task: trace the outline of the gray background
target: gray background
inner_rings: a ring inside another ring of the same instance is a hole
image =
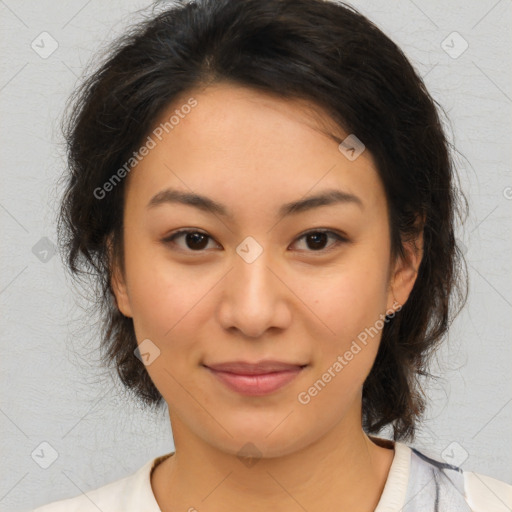
[[[139,16],[134,11],[151,4],[147,1],[69,0],[65,2],[0,0],[1,45],[0,96],[2,151],[0,222],[2,230],[0,288],[2,331],[0,427],[2,455],[0,490],[0,510],[22,510],[90,490],[133,472],[151,458],[173,450],[172,436],[165,410],[160,416],[142,411],[123,394],[115,380],[98,370],[98,339],[95,323],[83,312],[84,301],[65,274],[59,255],[51,252],[56,239],[55,216],[61,189],[56,182],[66,164],[59,129],[64,103],[93,54]],[[448,113],[447,129],[460,154],[457,158],[463,188],[469,200],[470,215],[458,236],[464,245],[469,266],[470,294],[467,306],[452,326],[451,333],[436,360],[442,377],[429,385],[428,392],[434,398],[417,440],[411,444],[468,469],[512,483],[512,410],[511,361],[510,224],[512,206],[510,137],[511,133],[511,0],[404,1],[363,0],[351,2],[401,46],[425,80],[430,92]],[[46,470],[39,465],[50,462],[52,450],[41,442],[49,443],[59,456]],[[54,39],[59,46],[50,56],[40,54],[51,51]]]

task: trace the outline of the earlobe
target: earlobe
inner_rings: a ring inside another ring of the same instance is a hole
[[[107,243],[110,274],[110,283],[117,307],[122,314],[127,317],[132,317],[131,308],[125,279],[117,261],[114,255],[113,246],[111,238],[109,236]]]

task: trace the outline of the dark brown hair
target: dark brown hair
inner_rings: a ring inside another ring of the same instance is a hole
[[[421,78],[395,43],[366,18],[346,4],[320,0],[199,0],[186,3],[174,3],[133,27],[109,47],[107,57],[71,96],[71,109],[64,125],[69,167],[59,218],[59,240],[72,276],[91,276],[100,289],[96,304],[102,313],[102,344],[105,362],[115,367],[123,384],[147,405],[160,406],[164,400],[133,350],[137,347],[132,320],[119,312],[112,291],[107,239],[111,236],[113,254],[124,273],[122,232],[125,180],[121,181],[100,199],[94,191],[102,187],[139,147],[165,109],[178,95],[213,82],[231,82],[284,98],[306,99],[326,111],[346,133],[356,134],[373,156],[388,198],[392,253],[403,256],[403,242],[415,237],[423,227],[424,252],[415,285],[404,307],[384,326],[380,347],[373,367],[363,386],[363,428],[371,434],[392,425],[395,440],[412,438],[426,403],[418,377],[427,375],[428,362],[454,317],[467,298],[465,263],[454,236],[455,214],[459,212],[460,194],[453,183],[456,176],[448,142],[440,121],[437,102],[429,95]],[[424,217],[424,226],[415,221]]]

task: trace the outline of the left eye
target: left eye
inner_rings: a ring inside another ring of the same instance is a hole
[[[334,246],[347,241],[346,238],[332,231],[326,230],[316,230],[305,233],[296,239],[298,241],[305,240],[308,248],[312,250],[306,252],[316,252],[327,251]],[[193,252],[199,252],[203,250],[207,247],[210,238],[213,242],[213,238],[203,232],[195,230],[180,230],[162,240],[165,243],[176,243],[175,240],[185,236],[186,248]],[[325,245],[329,239],[335,241],[325,250]]]
[[[309,252],[314,252],[327,251],[331,248],[340,244],[347,241],[347,239],[336,233],[332,231],[324,230],[317,230],[315,231],[311,231],[302,235],[297,240],[305,239],[309,247],[313,247],[314,251]],[[328,249],[323,248],[329,238],[336,240],[334,243],[330,245]]]

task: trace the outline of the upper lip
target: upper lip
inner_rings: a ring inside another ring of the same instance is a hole
[[[244,375],[255,375],[281,371],[296,370],[306,365],[304,364],[288,363],[280,361],[270,360],[265,360],[253,363],[241,361],[237,361],[204,365],[213,370]]]

